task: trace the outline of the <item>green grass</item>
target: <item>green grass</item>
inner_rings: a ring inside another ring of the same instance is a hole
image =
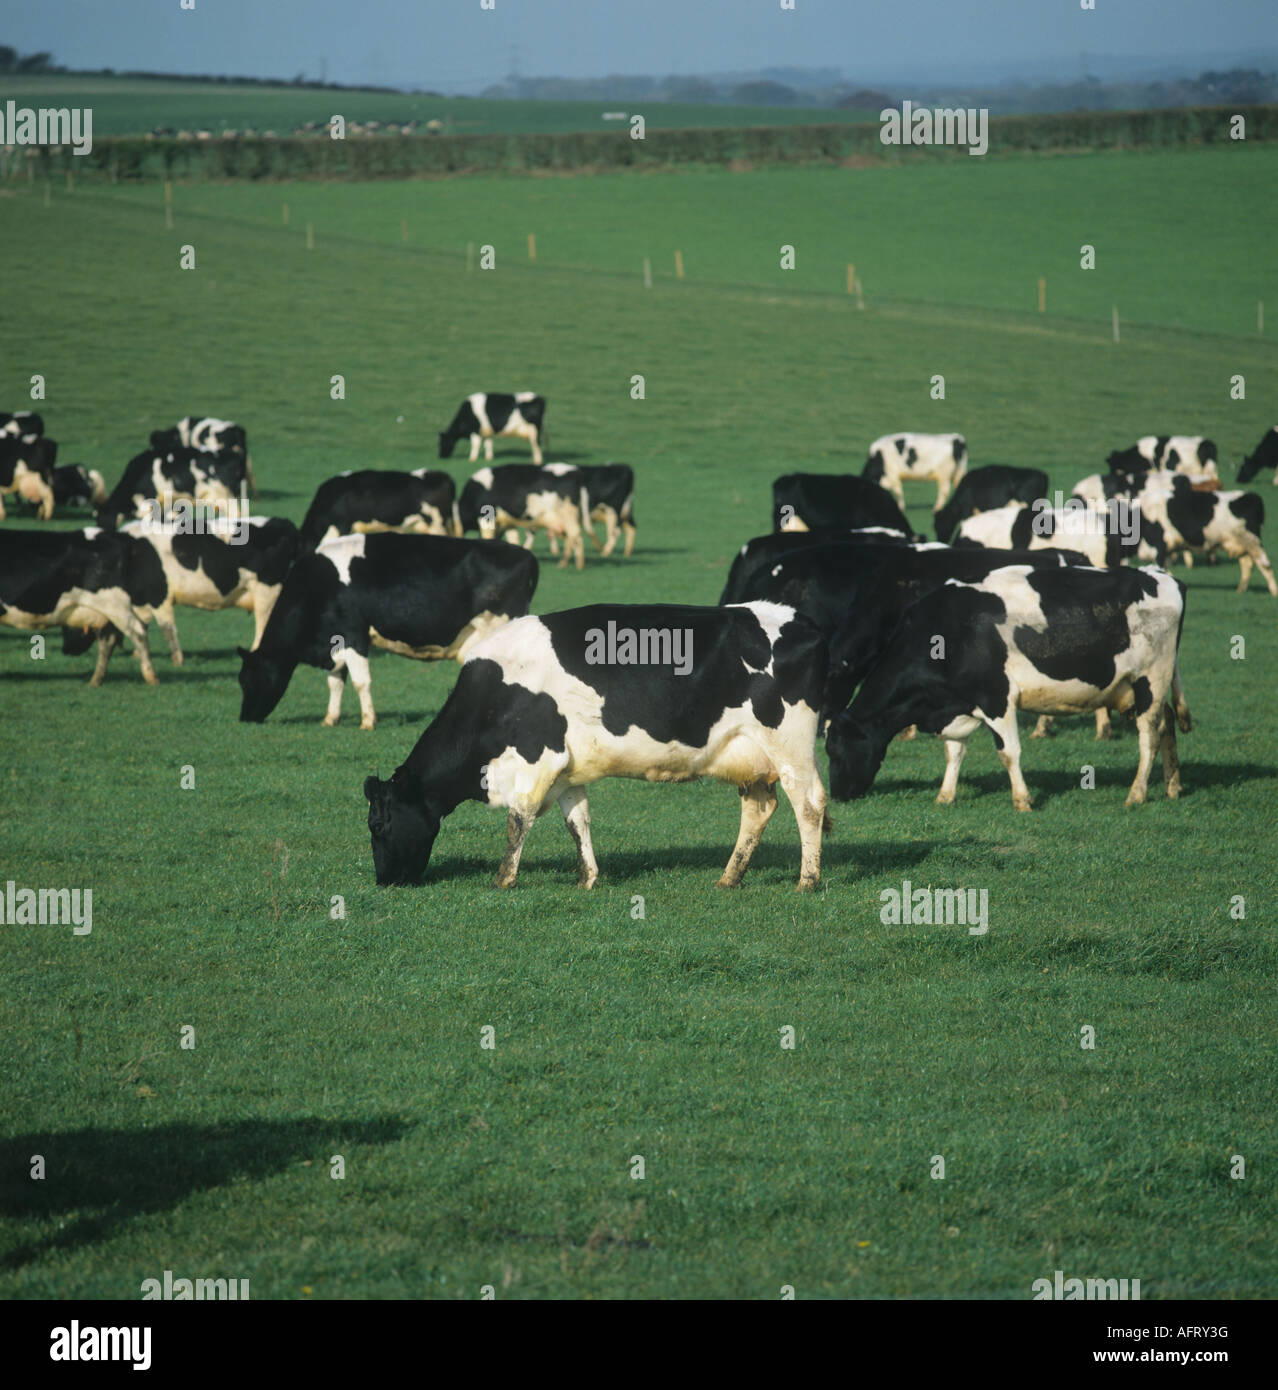
[[[877,120],[880,113],[857,109],[755,106],[649,101],[513,101],[356,90],[326,91],[285,86],[220,84],[108,77],[19,76],[0,82],[0,101],[13,99],[21,105],[91,105],[94,136],[140,134],[160,125],[186,130],[273,129],[282,137],[308,121],[327,122],[335,112],[349,121],[444,121],[452,134],[591,131],[625,129],[625,123],[602,121],[605,109],[641,113],[652,129],[836,123]]]
[[[798,835],[783,805],[740,893],[714,891],[738,824],[731,788],[603,782],[590,798],[602,878],[592,895],[577,892],[570,841],[552,813],[532,831],[516,891],[489,888],[505,837],[501,815],[471,804],[447,820],[424,888],[375,888],[361,782],[398,766],[456,679],[456,667],[374,660],[378,730],[322,730],[323,676],[305,668],[265,726],[239,726],[235,648],[252,630],[245,614],[179,615],[188,664],[148,690],[123,654],[100,691],[87,689],[88,659],[30,660],[27,636],[0,629],[7,730],[3,880],[94,889],[94,933],[6,926],[0,1028],[7,1042],[0,1289],[8,1297],[134,1297],[149,1276],[249,1277],[254,1297],[535,1297],[870,1296],[1024,1297],[1043,1274],[1140,1278],[1143,1297],[1273,1297],[1272,1060],[1275,602],[1225,563],[1192,570],[1181,666],[1197,726],[1181,743],[1187,797],[1124,811],[1136,739],[1096,745],[1081,720],[1024,753],[1036,811],[1018,816],[989,740],[974,737],[957,806],[933,805],[943,758],[933,739],[895,745],[871,795],[836,812],[819,894],[797,897]],[[549,396],[550,457],[630,460],[639,472],[637,555],[542,576],[536,611],[596,600],[715,602],[736,546],[768,525],[770,478],[792,468],[860,469],[865,441],[888,428],[962,429],[974,461],[1042,465],[1066,489],[1113,447],[1163,425],[1216,437],[1227,472],[1273,421],[1274,349],[1236,320],[1267,275],[1256,222],[1233,214],[1273,174],[1272,153],[1252,151],[874,171],[306,187],[278,226],[280,189],[180,189],[172,233],[151,193],[4,197],[11,338],[0,371],[6,408],[42,373],[50,434],[112,479],[153,428],[191,410],[225,412],[248,425],[266,509],[299,519],[317,482],[343,468],[431,465],[434,434],[467,390],[531,386]],[[988,888],[991,931],[882,925],[879,892],[902,883]],[[1052,315],[1016,314],[1023,274],[1096,240],[1098,271],[1049,272]],[[634,251],[679,231],[690,278],[641,289]],[[1149,325],[1109,342],[1108,299],[1118,288]],[[781,190],[801,269],[774,273]],[[464,273],[464,241],[498,243],[497,271]],[[854,256],[868,288],[863,313],[835,290]],[[538,264],[504,250],[537,229]],[[852,250],[838,236],[845,209],[862,210]],[[926,526],[930,489],[916,488],[911,515]],[[180,244],[197,246],[197,270],[178,270]],[[931,374],[946,375],[947,401],[929,400]],[[329,400],[331,374],[346,376],[347,401]]]

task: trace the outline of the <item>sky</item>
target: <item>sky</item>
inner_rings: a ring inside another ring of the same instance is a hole
[[[195,9],[182,10],[180,0],[40,0],[0,14],[0,40],[24,52],[49,50],[63,66],[292,77],[299,73],[338,82],[419,86],[444,91],[476,91],[515,70],[526,76],[596,77],[611,73],[653,75],[755,71],[766,66],[839,67],[852,82],[995,80],[1022,71],[1034,79],[1078,76],[1084,63],[1101,77],[1137,76],[1159,69],[1188,73],[1241,60],[1272,70],[1278,50],[1278,0],[1095,0],[1095,10],[1083,10],[1079,0],[793,0],[793,10],[781,10],[782,0],[493,0],[489,11],[477,0],[188,0]]]

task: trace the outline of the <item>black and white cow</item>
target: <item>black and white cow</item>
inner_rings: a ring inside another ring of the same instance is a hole
[[[237,423],[215,417],[187,416],[178,421],[176,426],[166,430],[154,431],[151,436],[151,449],[163,452],[180,447],[192,449],[212,455],[216,462],[212,467],[214,474],[238,497],[245,482],[250,487],[255,498],[258,493],[245,429]]]
[[[13,437],[30,436],[40,436],[44,434],[44,422],[42,416],[35,412],[29,411],[8,412],[0,411],[0,435],[8,435]]]
[[[801,841],[800,890],[817,887],[826,798],[814,757],[817,709],[824,672],[824,644],[818,631],[784,607],[762,603],[724,608],[608,604],[522,618],[474,647],[447,703],[388,782],[370,776],[364,783],[378,884],[420,883],[443,819],[466,799],[508,809],[507,850],[495,880],[498,887],[514,887],[525,837],[538,814],[558,803],[578,850],[579,886],[590,889],[598,879],[585,788],[606,776],[681,782],[707,776],[737,786],[741,797],[741,832],[718,886],[737,888],[777,801],[778,780],[794,808]],[[627,633],[640,665],[608,658]]]
[[[56,506],[72,506],[95,507],[100,505],[106,500],[107,492],[102,474],[81,464],[56,465],[53,470],[52,482]]]
[[[602,521],[605,526],[605,541],[601,550],[602,557],[609,557],[624,531],[624,557],[632,556],[636,535],[633,503],[635,482],[633,468],[627,464],[611,462],[600,465],[581,465],[576,468],[582,491],[582,525],[596,548],[600,548],[593,526],[594,521]]]
[[[937,497],[933,510],[938,512],[949,495],[952,487],[963,479],[967,465],[967,447],[963,435],[901,432],[880,437],[869,445],[867,462],[861,476],[888,489],[903,512],[905,503],[902,480],[934,481],[937,485]]]
[[[162,567],[152,548],[131,537],[93,527],[74,532],[0,531],[0,623],[27,631],[59,626],[92,630],[98,634],[98,660],[90,685],[101,685],[118,635],[123,632],[134,646],[145,682],[157,683],[147,644],[146,624],[167,593]]]
[[[1194,490],[1185,477],[1176,476],[1170,491],[1157,483],[1148,483],[1134,497],[1140,514],[1141,558],[1151,558],[1161,565],[1173,553],[1210,555],[1218,550],[1239,561],[1240,577],[1237,593],[1246,591],[1254,565],[1259,567],[1270,594],[1278,597],[1278,584],[1260,538],[1265,514],[1263,500],[1257,493],[1234,491],[1203,492]]]
[[[166,581],[167,594],[163,602],[153,606],[155,619],[169,646],[174,665],[184,663],[174,613],[175,604],[211,611],[239,608],[252,613],[256,624],[252,649],[256,651],[287,574],[301,547],[297,526],[283,518],[241,517],[204,521],[198,531],[174,522],[131,521],[120,530],[151,545],[160,559]]]
[[[300,528],[304,546],[310,551],[325,541],[344,534],[394,531],[405,533],[447,535],[457,532],[455,482],[446,472],[424,468],[410,472],[371,470],[343,473],[320,484]]]
[[[1256,448],[1251,455],[1242,460],[1237,477],[1239,483],[1249,482],[1263,468],[1275,469],[1272,483],[1278,486],[1278,426],[1274,426],[1264,434]]]
[[[832,796],[841,801],[863,795],[872,784],[893,736],[910,722],[945,739],[947,765],[937,803],[952,804],[968,737],[984,723],[992,732],[1000,759],[1009,775],[1016,810],[1029,811],[1032,801],[1021,771],[1017,710],[1072,715],[1105,707],[1136,716],[1140,753],[1137,773],[1126,804],[1144,802],[1155,752],[1161,747],[1168,798],[1178,797],[1181,789],[1170,698],[1181,730],[1190,729],[1190,716],[1179,682],[1178,647],[1184,612],[1184,587],[1162,570],[1009,567],[975,583],[950,582],[922,598],[907,611],[880,661],[869,674],[849,709],[832,718],[827,734]]]
[[[972,516],[959,523],[954,538],[955,547],[978,546],[998,550],[1035,550],[1050,548],[1081,552],[1092,566],[1117,565],[1125,555],[1134,554],[1139,541],[1136,524],[1126,514],[1085,502],[1058,508],[1036,504],[1029,506],[1016,502]]]
[[[832,589],[841,583],[836,620],[829,638],[829,663],[821,723],[848,706],[858,686],[881,659],[898,624],[910,605],[952,580],[968,583],[983,580],[996,570],[1015,565],[1031,569],[1057,569],[1069,564],[1087,565],[1084,555],[1057,549],[1030,551],[991,551],[974,548],[939,548],[928,551],[905,551],[877,557],[871,565],[832,567],[824,581]]]
[[[373,645],[419,660],[462,659],[486,635],[527,611],[539,577],[537,560],[522,549],[503,544],[438,537],[383,533],[343,536],[301,556],[289,571],[256,651],[240,649],[241,721],[260,723],[276,708],[298,664],[309,664],[328,672],[329,702],[323,724],[329,728],[338,722],[343,689],[348,672],[359,696],[362,729],[373,729],[376,719],[371,696],[369,653]]]
[[[901,533],[908,539],[920,540],[889,493],[875,483],[852,475],[796,473],[777,478],[773,484],[773,531],[801,531],[827,527],[838,528],[880,527]]]
[[[755,590],[780,561],[799,551],[816,547],[846,543],[857,545],[874,544],[900,547],[913,546],[900,532],[879,528],[848,528],[836,527],[797,532],[793,531],[776,532],[754,538],[742,545],[733,560],[725,586],[718,601],[720,606],[743,602],[760,596]]]
[[[1212,441],[1201,436],[1145,436],[1124,450],[1110,452],[1106,462],[1110,471],[1142,472],[1152,469],[1210,477],[1217,477],[1217,447]]]
[[[578,570],[584,568],[584,546],[582,538],[582,492],[578,469],[574,465],[554,464],[547,466],[510,464],[479,469],[464,485],[458,500],[457,520],[463,534],[477,530],[484,539],[492,539],[500,529],[506,531],[506,539],[518,543],[518,529],[545,529],[554,540],[564,540],[564,552],[558,567],[564,568],[574,556]]]
[[[16,435],[0,434],[0,520],[5,519],[4,494],[15,494],[22,500],[38,507],[41,519],[48,520],[52,518],[55,501],[53,477],[57,446],[55,441],[38,434]]]
[[[541,465],[543,458],[545,399],[535,393],[525,391],[511,394],[477,391],[462,402],[449,426],[439,437],[439,458],[450,459],[457,441],[470,438],[469,461],[477,461],[482,442],[487,460],[493,460],[493,437],[500,436],[523,438],[531,443],[533,463]]]
[[[957,485],[953,494],[945,504],[936,510],[933,518],[938,541],[950,542],[959,523],[971,516],[999,508],[1017,500],[1028,505],[1047,496],[1048,476],[1043,470],[1001,465],[986,465],[966,474]]]
[[[114,527],[124,520],[149,517],[157,500],[167,509],[176,499],[213,503],[234,501],[238,494],[216,476],[215,460],[202,452],[180,446],[162,451],[149,449],[135,456],[126,467],[122,478],[99,509],[97,517],[100,526]]]

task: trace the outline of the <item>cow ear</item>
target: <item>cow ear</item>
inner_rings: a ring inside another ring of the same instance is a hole
[[[366,797],[370,803],[375,801],[384,784],[376,776],[369,776],[365,781],[363,790]]]
[[[237,655],[243,660],[248,659],[251,654],[249,650],[244,648],[241,646],[237,646],[236,649]]]

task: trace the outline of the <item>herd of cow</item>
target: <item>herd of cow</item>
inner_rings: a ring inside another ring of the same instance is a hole
[[[946,766],[937,801],[952,803],[969,735],[989,727],[1020,811],[1031,807],[1021,768],[1017,711],[1039,714],[1038,737],[1056,715],[1096,713],[1098,738],[1107,736],[1110,709],[1135,717],[1140,759],[1127,804],[1144,802],[1155,756],[1161,753],[1167,796],[1181,792],[1175,730],[1191,727],[1177,665],[1186,589],[1161,567],[1196,555],[1238,558],[1244,590],[1254,564],[1278,595],[1260,537],[1264,506],[1258,494],[1221,490],[1215,446],[1202,437],[1145,437],[1053,504],[1043,471],[995,465],[969,471],[962,436],[900,433],[874,441],[862,475],[789,474],[773,483],[773,531],[740,547],[717,607],[604,604],[530,616],[539,568],[530,548],[539,529],[582,569],[585,536],[602,519],[608,555],[624,532],[626,556],[635,542],[632,469],[543,463],[545,400],[532,394],[475,393],[439,438],[441,459],[468,437],[472,463],[503,434],[530,442],[533,464],[480,467],[460,490],[444,471],[345,473],[321,483],[302,523],[240,514],[234,502],[257,490],[244,429],[230,421],[189,417],[153,436],[110,494],[95,471],[58,468],[39,416],[0,414],[0,496],[12,492],[48,519],[57,505],[95,505],[97,524],[77,531],[0,530],[0,623],[26,630],[62,626],[68,653],[98,641],[97,686],[121,633],[135,646],[146,681],[156,683],[145,634],[153,616],[180,665],[174,606],[249,609],[256,620],[252,648],[240,648],[241,720],[260,723],[275,709],[299,663],[325,670],[330,691],[324,725],[336,724],[348,674],[359,698],[362,729],[375,726],[368,654],[376,646],[418,659],[457,659],[463,669],[448,700],[391,779],[364,782],[378,883],[420,883],[443,818],[467,798],[508,810],[508,846],[496,882],[511,887],[532,821],[557,803],[577,847],[581,886],[597,881],[585,788],[605,776],[676,782],[707,776],[739,787],[741,829],[719,886],[738,886],[783,786],[800,827],[802,890],[816,886],[828,816],[815,750],[823,733],[836,800],[867,792],[894,737],[917,727],[944,739]],[[903,479],[936,482],[935,542],[916,535],[904,514]],[[1278,426],[1240,466],[1240,482],[1278,464]],[[223,513],[192,527],[182,504],[219,504]]]

